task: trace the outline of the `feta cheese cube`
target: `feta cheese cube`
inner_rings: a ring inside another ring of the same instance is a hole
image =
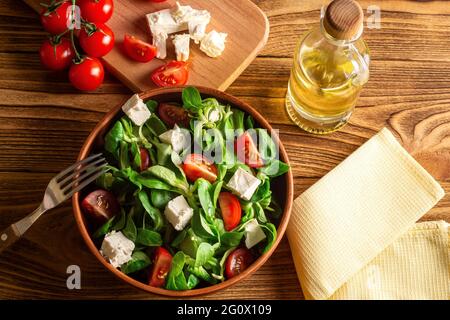
[[[208,18],[208,22],[204,23],[206,22],[192,21],[188,22],[188,26],[189,34],[196,44],[199,44],[201,41],[205,36],[206,32],[206,28],[209,23],[209,19]]]
[[[150,118],[151,114],[145,103],[143,101],[138,94],[134,94],[122,107],[123,112],[138,126],[141,126]]]
[[[189,57],[190,49],[189,51],[190,39],[190,35],[188,34],[178,34],[180,35],[175,35],[172,40],[175,48],[176,56],[177,61],[187,61]]]
[[[181,195],[168,202],[164,212],[166,219],[174,226],[175,230],[179,231],[183,230],[193,216],[193,210],[182,195]]]
[[[135,247],[135,244],[120,232],[113,231],[106,234],[101,246],[100,253],[116,268],[118,268],[132,259],[132,253]]]
[[[175,124],[174,128],[163,133],[159,136],[160,140],[163,142],[171,145],[173,150],[177,153],[179,153],[185,149],[189,146],[191,142],[190,140],[190,136],[189,132],[185,129],[180,128]]]
[[[249,249],[253,247],[255,245],[266,238],[266,236],[264,232],[258,223],[256,219],[252,219],[245,225],[245,229],[244,233],[246,238],[245,241],[246,247]]]
[[[240,197],[245,200],[250,200],[256,190],[261,183],[261,181],[257,178],[243,169],[242,168],[238,168],[227,184],[228,188],[232,190],[236,194]]]
[[[205,35],[201,41],[200,50],[202,51],[209,56],[214,58],[220,56],[223,52],[225,48],[225,41],[227,37],[227,33],[220,33],[214,30],[212,30],[212,31]]]
[[[164,33],[169,34],[187,30],[188,28],[187,22],[181,21],[177,22],[172,15],[172,9],[166,9],[147,14],[146,16],[149,27],[153,36],[157,30]]]
[[[152,33],[152,44],[157,48],[157,52],[156,57],[159,59],[165,59],[167,55],[167,46],[166,41],[167,43],[168,34],[161,28],[158,27],[154,28],[154,33]]]
[[[187,5],[183,6],[177,0],[175,7],[171,10],[171,14],[174,20],[179,23],[186,23],[194,10],[191,6]]]

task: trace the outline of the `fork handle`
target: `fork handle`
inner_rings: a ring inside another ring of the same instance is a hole
[[[0,232],[0,254],[11,245],[17,241],[20,237],[20,233],[14,225],[10,225],[9,227],[4,230]]]

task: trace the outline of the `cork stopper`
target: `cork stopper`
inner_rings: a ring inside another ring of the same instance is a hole
[[[364,15],[361,7],[358,2],[351,0],[333,0],[327,7],[323,21],[323,26],[328,34],[337,39],[342,40],[350,40],[355,38],[362,32]]]

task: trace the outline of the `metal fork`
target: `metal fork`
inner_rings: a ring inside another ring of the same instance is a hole
[[[96,154],[78,162],[64,170],[54,177],[48,184],[43,200],[37,209],[24,218],[11,225],[0,233],[0,253],[19,239],[44,212],[55,207],[92,182],[102,174],[107,171],[106,167],[107,163],[101,154]]]

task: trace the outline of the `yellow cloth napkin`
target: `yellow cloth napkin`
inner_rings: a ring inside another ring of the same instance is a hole
[[[449,296],[449,264],[448,231],[441,222],[432,227],[428,224],[419,224],[413,229],[415,222],[443,197],[444,191],[434,179],[406,152],[387,129],[383,129],[295,200],[287,233],[296,268],[306,299],[325,299],[330,298],[345,299],[386,298],[440,298]]]

